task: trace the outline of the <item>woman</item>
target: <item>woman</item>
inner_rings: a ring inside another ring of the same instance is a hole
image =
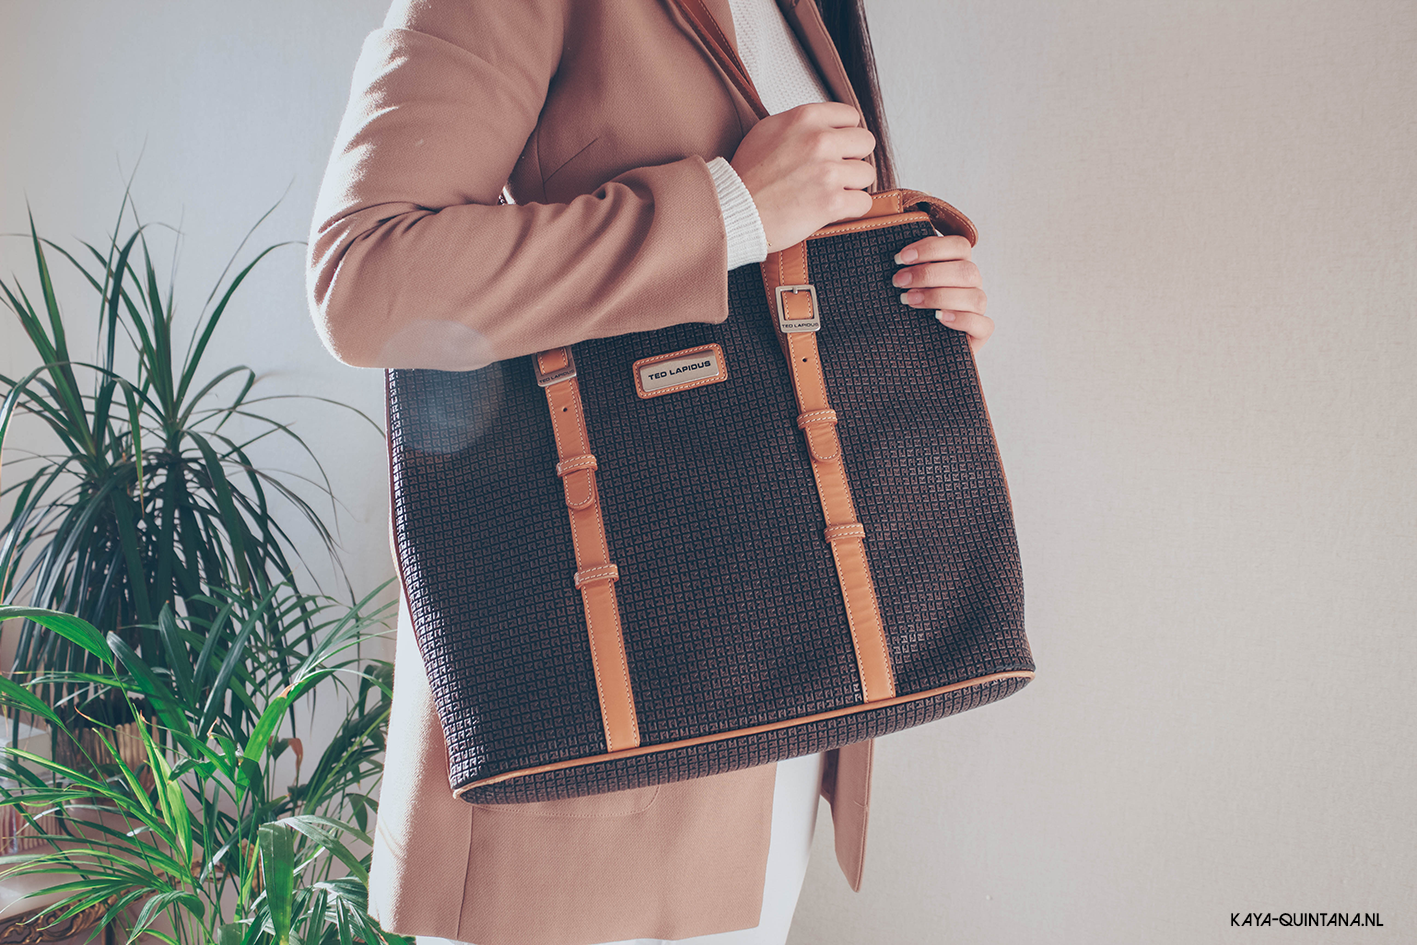
[[[866,189],[891,179],[860,3],[821,0],[851,68],[844,65],[816,3],[804,0],[703,0],[744,60],[772,117],[758,123],[670,0],[397,0],[383,28],[367,39],[318,204],[311,243],[310,287],[315,318],[332,353],[354,366],[465,370],[584,339],[727,318],[727,272],[869,208]],[[569,801],[482,807],[450,796],[446,753],[406,613],[401,616],[394,709],[371,883],[371,908],[389,930],[481,945],[563,945],[700,936],[720,945],[783,942],[805,868],[819,789],[832,803],[838,858],[853,888],[860,883],[871,744],[708,778]],[[901,248],[902,301],[983,343],[992,330],[966,240],[934,236]],[[504,184],[516,203],[497,205]]]

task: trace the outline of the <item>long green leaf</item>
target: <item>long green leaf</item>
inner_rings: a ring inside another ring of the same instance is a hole
[[[181,905],[201,919],[205,914],[205,906],[199,898],[190,892],[180,889],[175,889],[157,893],[146,900],[130,931],[130,941],[145,932],[149,932],[150,927],[157,918],[172,905]]]
[[[190,735],[189,724],[182,709],[181,701],[171,689],[131,647],[115,633],[109,633],[108,642],[116,656],[131,675],[124,683],[148,698],[153,705],[164,725],[169,729]]]
[[[230,681],[245,660],[247,644],[277,591],[273,589],[265,594],[260,602],[245,619],[217,673],[198,724],[198,733],[209,731],[225,701]]]
[[[284,693],[271,700],[262,714],[252,732],[242,753],[243,760],[255,763],[265,754],[276,729],[290,704],[290,697]]]
[[[18,382],[9,382],[10,389],[4,400],[0,402],[0,470],[3,470],[3,450],[6,437],[14,411],[30,382],[34,380],[45,368],[41,367],[34,370]]]
[[[0,609],[0,621],[11,619],[27,619],[50,629],[96,656],[110,666],[114,664],[114,654],[101,633],[87,621],[70,615],[47,609],[2,605]]]
[[[129,422],[129,433],[135,470],[138,504],[142,506],[144,499],[144,477],[141,420],[141,396],[128,381],[120,381],[128,410]]]
[[[165,602],[157,620],[158,632],[163,644],[167,665],[183,705],[188,706],[195,705],[199,698],[192,679],[193,669],[185,642],[182,638],[171,602]]]
[[[207,472],[211,478],[211,487],[230,541],[233,547],[233,556],[241,586],[246,587],[251,586],[252,573],[248,563],[249,530],[237,509],[232,495],[233,491],[222,468],[222,463],[205,437],[189,432],[189,436],[197,445],[207,464]]]
[[[258,835],[264,884],[264,893],[272,924],[276,945],[289,945],[291,938],[291,922],[293,903],[295,859],[294,831],[276,824],[264,824],[259,827]]]
[[[200,336],[187,358],[176,396],[176,401],[180,403],[184,398],[195,374],[212,335],[234,293],[247,276],[264,257],[276,249],[293,243],[287,242],[272,245],[261,252],[232,279],[217,306],[205,320]]]
[[[19,685],[4,675],[0,675],[0,702],[10,707],[32,714],[52,723],[58,722],[58,717],[47,703],[37,697],[26,688]]]
[[[180,782],[173,779],[173,773],[163,753],[150,736],[146,726],[140,725],[139,730],[148,755],[149,765],[153,772],[156,790],[165,820],[177,840],[177,849],[186,863],[191,864],[193,854],[190,815]],[[192,874],[189,868],[186,875]]]
[[[361,882],[368,884],[368,873],[362,863],[339,839],[340,832],[349,833],[366,844],[371,843],[370,837],[356,828],[330,818],[313,815],[298,815],[282,819],[278,822],[300,832],[340,859]]]

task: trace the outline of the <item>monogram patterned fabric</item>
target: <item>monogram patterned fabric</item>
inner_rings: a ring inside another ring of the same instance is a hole
[[[849,628],[787,371],[757,266],[730,272],[730,318],[721,326],[694,324],[579,343],[574,350],[612,561],[642,746],[708,736],[860,705],[862,694]],[[564,499],[544,393],[526,357],[470,373],[400,370],[387,375],[395,530],[406,590],[449,749],[453,788],[529,767],[595,756],[606,750]],[[1024,632],[1021,570],[1005,481],[965,337],[899,303],[892,258],[899,247],[932,231],[916,223],[813,240],[807,253],[824,320],[818,341],[875,584],[900,696],[1033,665]],[[1013,679],[779,730],[571,767],[470,789],[465,798],[490,803],[567,797],[700,776],[820,750],[919,724],[1005,696],[1025,682]],[[710,343],[722,346],[728,380],[648,399],[636,396],[634,361]]]

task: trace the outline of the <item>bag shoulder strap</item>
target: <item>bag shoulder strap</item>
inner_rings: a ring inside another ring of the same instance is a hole
[[[701,0],[673,0],[676,5],[734,86],[749,104],[759,119],[767,117],[768,113],[764,107],[746,68],[723,32],[717,21]]]

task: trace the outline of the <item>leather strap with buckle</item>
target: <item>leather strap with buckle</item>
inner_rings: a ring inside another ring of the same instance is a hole
[[[825,521],[824,538],[830,544],[839,579],[860,675],[864,702],[875,702],[895,696],[895,680],[864,544],[866,528],[857,520],[837,430],[838,416],[830,406],[816,338],[822,319],[815,288],[810,283],[805,241],[771,255],[761,266],[769,303],[775,312],[779,342],[787,359],[799,412],[797,423],[804,433]]]
[[[608,752],[637,747],[640,737],[614,584],[619,576],[618,568],[611,563],[596,483],[597,461],[590,448],[574,360],[569,348],[563,347],[541,352],[532,358],[537,382],[546,392],[558,457],[556,472],[563,482],[577,569],[572,581],[581,594]]]

